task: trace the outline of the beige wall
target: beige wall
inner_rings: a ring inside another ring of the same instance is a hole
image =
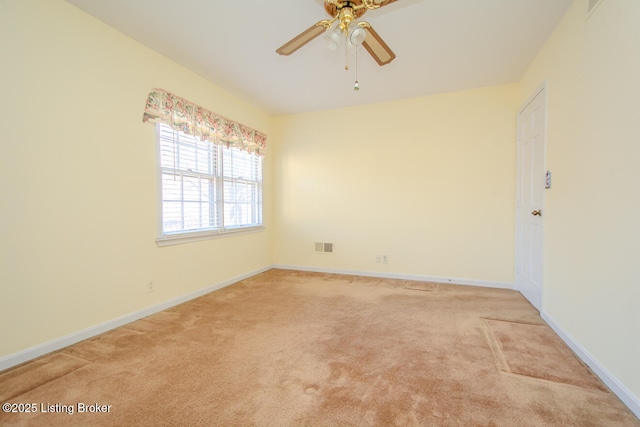
[[[640,393],[640,261],[640,166],[640,30],[640,2],[636,0],[604,0],[587,21],[587,0],[577,0],[573,5],[522,80],[521,102],[525,100],[546,78],[548,85],[548,123],[547,166],[553,173],[553,187],[545,193],[545,262],[543,311],[639,399]]]
[[[0,179],[2,183],[0,219],[0,324],[2,328],[1,357],[189,293],[270,265],[271,261],[271,156],[267,156],[265,178],[265,232],[161,248],[156,247],[156,205],[155,126],[141,121],[146,96],[151,88],[161,87],[223,115],[270,134],[271,117],[60,0],[0,1],[0,82],[2,98],[0,105],[1,140]],[[157,291],[147,294],[147,282],[153,281]]]
[[[322,269],[466,279],[512,284],[514,271],[515,143],[518,87],[514,84],[360,107],[278,117],[275,122],[276,150],[275,197],[276,238],[274,242],[274,260],[276,264]],[[314,254],[315,241],[335,243],[335,255]],[[388,254],[389,264],[375,264],[376,254]]]

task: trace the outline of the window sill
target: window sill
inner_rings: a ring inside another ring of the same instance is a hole
[[[252,227],[243,227],[235,229],[226,229],[223,231],[209,231],[199,232],[183,233],[163,236],[156,239],[156,243],[160,247],[182,244],[227,237],[253,233],[264,231],[265,227],[263,226],[256,226]]]

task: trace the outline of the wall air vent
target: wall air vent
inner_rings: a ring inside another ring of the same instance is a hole
[[[332,243],[328,243],[316,242],[315,245],[315,252],[318,253],[330,253],[330,254],[334,253],[334,244]]]

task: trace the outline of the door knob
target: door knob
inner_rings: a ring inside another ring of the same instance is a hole
[[[541,210],[535,210],[531,212],[532,215],[537,216],[541,216],[542,214]]]

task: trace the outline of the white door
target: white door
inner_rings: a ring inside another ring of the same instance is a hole
[[[520,111],[518,118],[518,154],[517,177],[516,232],[516,287],[539,311],[541,309],[543,282],[542,284],[543,262],[543,197],[545,176],[544,167],[546,120],[546,92],[544,88]]]

